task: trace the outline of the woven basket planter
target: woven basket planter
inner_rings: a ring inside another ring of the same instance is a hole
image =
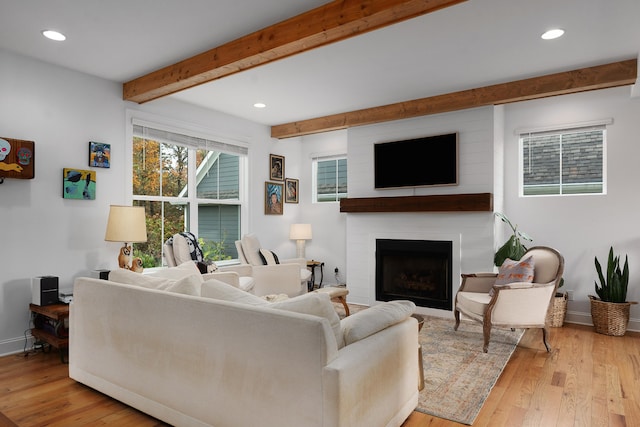
[[[546,324],[551,327],[562,327],[565,319],[567,310],[567,305],[568,295],[565,291],[565,293],[557,293],[552,300],[548,311],[546,320]]]
[[[636,302],[615,303],[609,302],[604,302],[594,296],[589,295],[591,306],[591,311],[592,321],[597,333],[613,336],[623,336],[626,332],[627,326],[629,321],[631,304],[636,304]]]

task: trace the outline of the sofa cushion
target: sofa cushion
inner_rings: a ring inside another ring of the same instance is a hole
[[[187,275],[183,274],[181,278],[175,279],[164,277],[159,277],[152,274],[142,274],[119,268],[109,272],[109,280],[114,282],[154,289],[199,296],[202,280],[199,273]]]
[[[269,307],[277,309],[285,310],[305,314],[309,314],[324,318],[328,320],[334,334],[339,349],[343,346],[342,329],[340,323],[340,319],[335,310],[328,294],[313,293],[309,293],[282,301],[271,303]]]
[[[204,297],[252,305],[263,306],[270,304],[263,299],[255,295],[249,293],[216,279],[211,279],[203,282],[201,289],[201,296]]]
[[[273,252],[267,249],[262,248],[259,250],[259,254],[263,264],[266,265],[273,265],[280,264],[279,260],[276,254]]]
[[[199,278],[201,283],[204,281],[201,274],[199,269],[194,261],[190,260],[173,267],[161,269],[159,269],[153,272],[154,273],[145,274],[145,276],[150,276],[169,279],[173,280],[177,280],[187,276],[194,275]]]
[[[402,300],[381,303],[342,319],[341,324],[344,341],[344,346],[354,343],[402,321],[403,321],[414,313],[416,306],[412,301]]]
[[[254,234],[247,234],[242,237],[241,241],[244,254],[247,259],[248,263],[252,265],[263,265],[262,261],[259,254],[260,247],[260,243],[257,238]]]

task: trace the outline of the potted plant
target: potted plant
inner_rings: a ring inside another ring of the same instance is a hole
[[[512,260],[520,260],[528,248],[524,245],[523,240],[530,241],[534,240],[525,233],[519,230],[515,224],[515,227],[505,215],[497,211],[495,215],[508,225],[512,229],[512,234],[509,238],[496,252],[494,256],[494,265],[498,267],[508,258]],[[547,324],[552,327],[562,327],[566,316],[568,296],[566,292],[556,292],[547,314]],[[564,278],[559,281],[558,289],[564,285]]]
[[[598,297],[591,295],[589,297],[591,304],[591,313],[592,319],[596,332],[603,334],[617,336],[622,336],[626,333],[626,329],[629,321],[630,305],[638,302],[630,302],[626,301],[629,278],[628,258],[625,254],[625,259],[624,266],[620,269],[620,256],[615,256],[612,246],[609,252],[607,266],[606,277],[604,274],[600,263],[595,256],[595,265],[600,283],[595,282],[595,290]]]
[[[512,234],[509,238],[496,252],[494,256],[494,265],[500,267],[507,258],[514,260],[520,260],[526,251],[527,249],[524,245],[521,239],[532,241],[532,238],[525,233],[517,229],[517,224],[515,227],[506,216],[500,212],[496,212],[495,215],[508,225],[512,229]]]

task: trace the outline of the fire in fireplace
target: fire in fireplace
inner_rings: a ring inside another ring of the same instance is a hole
[[[452,269],[453,241],[376,239],[376,300],[385,301],[400,299],[411,300],[419,306],[452,311]]]

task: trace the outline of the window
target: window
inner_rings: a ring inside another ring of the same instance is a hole
[[[135,244],[134,255],[142,258],[144,267],[163,266],[163,243],[174,234],[186,230],[193,232],[199,238],[205,257],[214,260],[238,258],[234,243],[241,236],[241,215],[244,197],[242,193],[247,148],[192,136],[185,131],[176,132],[163,130],[159,125],[150,126],[139,124],[134,119],[132,147],[132,197],[134,205],[146,206],[148,242]]]
[[[604,165],[606,130],[604,125],[579,128],[539,132],[520,133],[522,182],[521,195],[525,196],[548,195],[593,194],[604,194],[606,190],[605,180]]]
[[[347,196],[347,161],[346,157],[338,157],[328,158],[313,158],[314,184],[314,202],[336,202]]]

